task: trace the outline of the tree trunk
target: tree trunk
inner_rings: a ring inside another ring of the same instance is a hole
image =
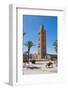
[[[29,60],[30,52],[30,48],[28,48],[28,64],[30,61]]]

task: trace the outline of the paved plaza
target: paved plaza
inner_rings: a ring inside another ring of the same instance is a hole
[[[25,63],[23,69],[23,74],[27,75],[30,74],[42,74],[53,73],[57,73],[57,66],[53,61],[52,63],[53,65],[48,67],[47,64],[48,63],[50,62],[48,61],[44,61],[46,62],[43,61],[41,62],[36,62],[36,64],[28,63],[30,64]]]

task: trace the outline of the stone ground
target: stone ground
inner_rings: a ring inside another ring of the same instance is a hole
[[[52,64],[53,62],[53,67],[48,68],[47,66],[46,68],[46,66],[48,62],[49,61],[43,62],[44,61],[40,62],[36,62],[36,64],[30,64],[32,63],[28,64],[24,64],[23,73],[25,75],[31,74],[29,75],[34,74],[42,74],[53,73],[57,73],[57,67],[55,63],[53,61]]]

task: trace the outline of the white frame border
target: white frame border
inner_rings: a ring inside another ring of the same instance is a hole
[[[21,83],[19,84],[23,83],[21,82],[22,83],[18,82],[18,71],[17,66],[18,62],[17,59],[18,57],[16,56],[18,56],[16,51],[18,46],[17,45],[17,39],[18,41],[17,35],[18,33],[17,28],[16,24],[17,26],[17,16],[16,11],[17,13],[17,8],[24,8],[29,9],[27,8],[32,9],[36,9],[47,10],[51,10],[54,11],[52,10],[57,11],[64,11],[64,9],[62,8],[58,8],[57,6],[55,10],[55,6],[54,8],[50,6],[46,7],[46,9],[45,8],[40,6],[41,7],[36,6],[22,5],[10,5],[9,8],[9,31],[10,29],[9,34],[9,84],[11,85],[15,85],[18,83],[16,82]]]

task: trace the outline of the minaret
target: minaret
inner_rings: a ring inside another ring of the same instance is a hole
[[[40,28],[40,30],[38,34],[38,59],[40,59],[45,58],[46,54],[46,32],[43,25],[41,25]]]

